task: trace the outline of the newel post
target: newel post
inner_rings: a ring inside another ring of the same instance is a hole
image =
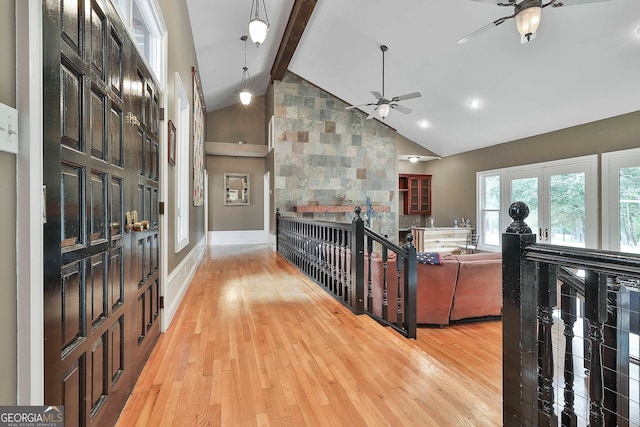
[[[413,243],[414,236],[410,233],[406,235],[407,241],[405,248],[408,254],[408,258],[405,267],[405,288],[404,292],[405,296],[404,302],[405,310],[405,327],[407,331],[407,337],[410,338],[416,339],[417,335],[417,251]]]
[[[536,242],[536,237],[524,220],[529,214],[528,206],[522,202],[514,202],[509,209],[509,214],[513,221],[502,236],[503,323],[503,425],[516,427],[537,425],[537,321],[536,267],[534,262],[525,261],[523,257],[525,246]]]
[[[280,210],[278,207],[276,210],[276,222],[275,226],[276,242],[276,252],[279,252],[279,243],[280,237],[279,232],[279,228],[280,214],[281,216]]]
[[[354,313],[358,315],[364,314],[364,251],[364,235],[365,228],[363,219],[360,216],[361,210],[361,206],[356,206],[354,210],[356,216],[352,221],[352,234],[353,238],[351,243],[352,257],[352,283],[350,301]]]

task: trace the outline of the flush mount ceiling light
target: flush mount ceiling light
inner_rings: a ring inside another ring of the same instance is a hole
[[[252,0],[252,5],[250,15],[250,19],[248,27],[249,29],[249,34],[252,40],[256,45],[256,47],[263,43],[266,38],[270,26],[264,1],[262,0],[264,12],[265,20],[260,19],[259,4],[261,0]]]
[[[419,161],[420,157],[418,156],[410,156],[408,159],[411,163],[415,163]]]
[[[244,64],[241,81],[241,85],[239,93],[240,102],[245,106],[249,105],[252,98],[252,94],[248,88],[250,82],[250,78],[246,64],[246,43],[248,36],[244,35],[240,38],[244,43]]]
[[[418,122],[418,124],[421,128],[426,129],[430,127],[430,123],[426,120],[422,120]]]
[[[479,100],[475,99],[473,99],[468,102],[469,107],[473,109],[477,109],[479,108],[481,104]]]

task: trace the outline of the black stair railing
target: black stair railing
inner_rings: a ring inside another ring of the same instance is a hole
[[[279,253],[356,314],[368,314],[381,323],[391,327],[408,338],[416,338],[416,292],[417,272],[416,249],[410,236],[408,245],[401,247],[364,226],[364,220],[360,217],[361,209],[358,205],[355,209],[355,216],[351,224],[281,216],[279,208],[276,213],[276,248]]]
[[[503,421],[506,426],[575,426],[630,425],[629,412],[629,331],[634,329],[629,320],[629,289],[637,291],[640,278],[640,257],[635,255],[534,243],[536,238],[524,221],[528,214],[528,208],[523,202],[516,202],[510,206],[509,214],[514,220],[502,237],[503,263]],[[576,395],[576,357],[574,345],[575,328],[582,325],[578,320],[578,310],[584,321],[584,366],[586,370],[586,395]],[[554,313],[559,307],[563,327],[564,356],[557,359],[563,366],[564,375],[560,381],[555,376],[554,354],[560,354],[561,350],[553,345],[563,341],[553,339]],[[581,415],[576,410],[578,399],[587,400],[581,404],[585,409]],[[555,388],[564,390],[560,395],[556,395]],[[559,418],[556,408],[561,408]],[[561,294],[558,302],[558,287]]]

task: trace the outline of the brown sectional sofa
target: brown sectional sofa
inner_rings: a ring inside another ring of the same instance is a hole
[[[466,255],[442,255],[442,265],[433,265],[418,263],[417,270],[417,324],[426,324],[447,325],[451,321],[489,316],[500,316],[502,312],[502,261],[500,253],[478,253]],[[383,298],[383,264],[380,255],[373,253],[372,257],[371,278],[373,301],[371,312],[380,317]],[[387,264],[387,282],[389,309],[388,321],[396,322],[397,280],[395,254],[390,254]]]

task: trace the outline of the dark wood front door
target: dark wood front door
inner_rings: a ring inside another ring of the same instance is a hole
[[[65,426],[112,425],[119,414],[145,361],[159,334],[159,303],[158,166],[158,91],[110,2],[106,0],[45,0],[43,4],[44,106],[44,180],[46,188],[46,221],[44,229],[45,404],[65,405]]]

